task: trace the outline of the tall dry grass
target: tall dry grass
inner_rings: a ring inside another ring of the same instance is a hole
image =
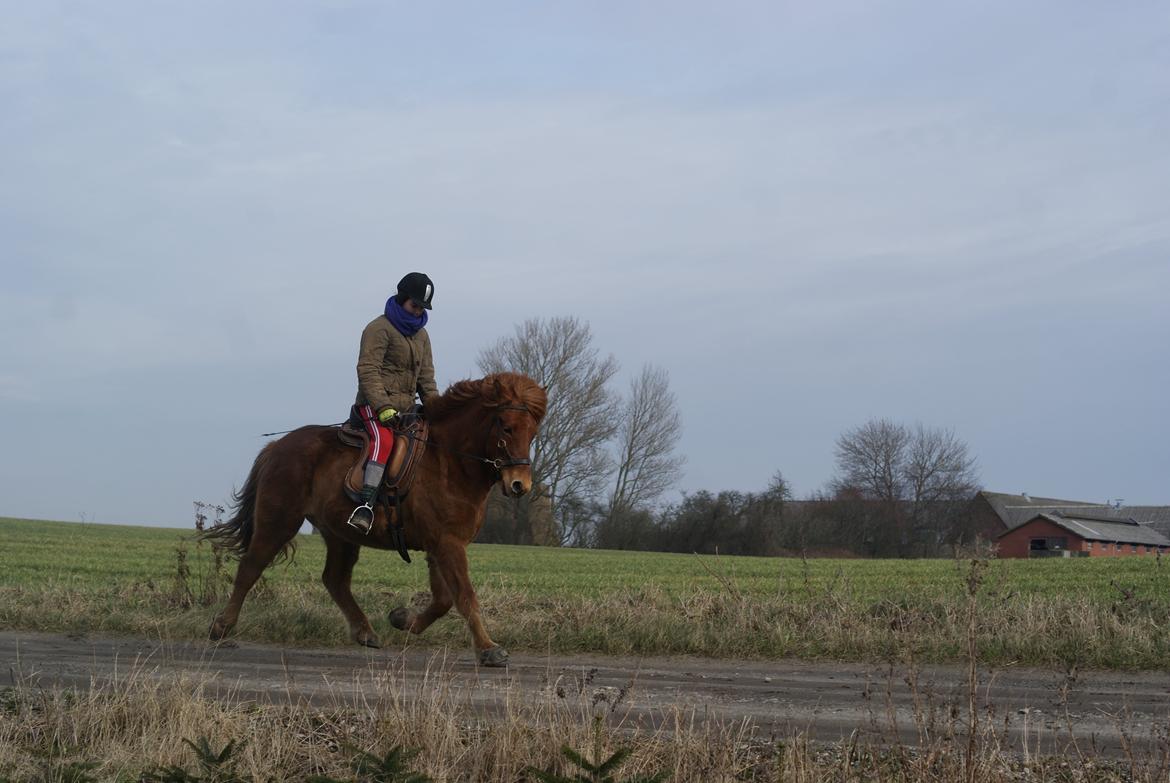
[[[1119,759],[1099,759],[1089,746],[1055,758],[1038,754],[1039,741],[1014,746],[1008,736],[1007,721],[989,704],[974,712],[938,703],[928,687],[919,686],[915,667],[891,667],[889,680],[869,693],[869,720],[842,743],[815,743],[805,735],[763,736],[748,722],[719,722],[694,709],[666,708],[650,723],[640,722],[629,709],[626,689],[602,693],[585,677],[550,674],[547,686],[537,695],[504,687],[500,701],[485,707],[481,695],[456,685],[442,659],[436,656],[426,674],[410,676],[399,666],[362,671],[360,679],[367,683],[359,698],[337,695],[260,704],[214,681],[208,672],[193,671],[175,679],[159,679],[144,665],[129,665],[123,672],[82,689],[38,688],[33,674],[14,673],[14,685],[0,692],[0,779],[19,781],[67,781],[72,765],[93,764],[87,774],[98,780],[138,781],[144,770],[167,766],[192,766],[192,754],[184,739],[206,738],[213,749],[237,742],[236,773],[248,780],[300,781],[317,774],[351,781],[350,747],[381,754],[398,745],[419,750],[411,768],[436,780],[511,783],[534,779],[525,771],[531,767],[566,776],[575,773],[560,750],[565,744],[592,759],[604,759],[621,747],[633,751],[614,780],[666,771],[671,781],[820,783],[830,781],[904,781],[908,783],[991,783],[1000,781],[1165,783],[1170,777],[1170,746],[1163,726],[1154,742],[1134,743]],[[907,677],[914,695],[913,741],[907,741],[894,706],[895,677]],[[977,666],[968,687],[982,688]]]
[[[764,595],[705,585],[671,590],[653,583],[594,595],[542,594],[503,584],[479,589],[485,621],[498,641],[513,651],[634,655],[700,655],[709,657],[834,659],[852,661],[883,661],[898,655],[903,644],[913,644],[922,662],[963,662],[967,651],[968,607],[959,578],[951,576],[952,591],[937,598],[908,592],[904,598],[865,598],[851,588],[846,575],[838,583]],[[979,594],[980,613],[996,618],[982,629],[977,639],[980,661],[1041,666],[1129,669],[1161,668],[1170,657],[1170,609],[1119,596],[1111,603],[1078,594],[1021,595],[1008,587]],[[151,582],[110,582],[86,589],[50,580],[30,585],[0,586],[0,627],[50,631],[202,638],[224,592],[217,579],[173,578]],[[279,577],[261,583],[247,599],[236,634],[251,641],[310,646],[349,644],[345,620],[314,576],[294,581]],[[385,610],[418,598],[418,590],[374,588],[357,589],[357,599],[368,611],[376,631],[388,638],[398,633],[387,623]],[[438,646],[469,644],[465,623],[453,613],[432,627],[418,642]],[[204,562],[192,558],[182,566],[196,573]]]
[[[753,589],[737,570],[740,560],[694,559],[704,583],[664,585],[652,579],[594,592],[565,588],[543,592],[519,586],[510,577],[491,580],[480,590],[487,620],[515,648],[623,653],[687,653],[713,656],[826,657],[890,661],[888,689],[869,693],[870,719],[845,741],[825,746],[802,735],[763,737],[749,724],[722,724],[681,708],[664,711],[651,727],[633,720],[622,698],[597,699],[586,683],[551,683],[538,698],[505,689],[502,705],[486,712],[471,692],[454,687],[439,661],[421,680],[408,678],[404,669],[375,671],[362,699],[258,704],[237,693],[223,693],[205,672],[162,682],[133,665],[117,677],[77,690],[38,687],[30,672],[14,672],[12,686],[0,692],[0,780],[66,781],[72,764],[95,764],[89,773],[100,780],[136,780],[146,768],[190,764],[190,749],[182,741],[205,736],[214,748],[241,742],[238,772],[255,780],[303,780],[311,774],[350,778],[348,745],[377,753],[399,745],[420,750],[413,766],[438,781],[523,781],[529,767],[571,773],[560,750],[565,744],[598,759],[624,746],[633,749],[621,777],[667,771],[673,781],[881,781],[990,783],[994,781],[1170,781],[1168,727],[1123,727],[1134,739],[1119,760],[1099,760],[1094,748],[1073,743],[1061,758],[1045,758],[1027,741],[1022,750],[1009,741],[1006,716],[978,698],[986,665],[1008,660],[1076,666],[1164,664],[1170,652],[1170,616],[1163,593],[1167,577],[1155,563],[1141,590],[1122,586],[1109,601],[1087,594],[1020,592],[1008,569],[978,559],[930,566],[949,585],[932,593],[906,587],[880,595],[858,585],[844,568],[818,581],[809,562],[786,561],[768,590]],[[228,569],[213,551],[199,557],[182,546],[171,549],[168,569],[147,578],[26,579],[0,586],[0,623],[9,627],[133,632],[164,638],[203,636],[211,606],[221,600]],[[280,573],[257,587],[238,631],[247,638],[296,644],[346,638],[340,615],[323,594],[314,570]],[[968,679],[965,704],[940,703],[917,679],[920,664],[940,660],[966,663]],[[914,694],[912,743],[906,742],[892,693],[893,678],[906,677]],[[405,602],[413,596],[400,585],[359,587],[359,598],[369,607]],[[454,617],[427,633],[436,644],[466,644],[464,624]]]
[[[33,677],[20,677],[0,697],[0,780],[47,780],[76,763],[96,763],[93,774],[102,780],[135,780],[144,769],[190,764],[192,752],[182,740],[205,737],[213,748],[233,741],[243,745],[236,755],[238,774],[258,780],[302,780],[311,774],[351,778],[349,747],[377,753],[398,745],[420,750],[413,768],[439,781],[515,781],[524,779],[526,767],[567,771],[560,749],[565,744],[593,753],[610,753],[622,746],[634,750],[622,771],[669,770],[673,780],[737,780],[758,763],[747,750],[757,743],[746,724],[705,723],[681,709],[663,710],[653,729],[628,722],[620,697],[600,699],[586,687],[565,687],[554,680],[537,700],[507,689],[501,702],[485,711],[470,692],[454,688],[439,663],[419,679],[408,678],[404,669],[372,671],[360,700],[339,697],[317,704],[298,698],[287,704],[260,704],[223,689],[206,674],[195,672],[173,680],[159,680],[138,667],[82,690],[37,687]]]
[[[920,660],[940,663],[964,661],[967,651],[968,604],[963,566],[954,561],[847,561],[711,557],[473,545],[469,553],[484,618],[494,638],[512,651],[762,658],[790,657],[858,661],[887,661],[910,639]],[[53,631],[200,638],[230,587],[235,565],[206,544],[177,540],[173,531],[0,520],[0,627]],[[979,658],[987,663],[1114,669],[1161,669],[1170,658],[1170,569],[1153,557],[1046,561],[989,561],[977,600],[981,615],[996,617],[977,636]],[[345,621],[320,582],[325,549],[317,536],[304,536],[294,563],[268,569],[246,602],[237,631],[243,639],[292,645],[349,645]],[[385,553],[368,552],[354,571],[354,593],[381,635],[392,636],[386,612],[427,588],[425,568],[409,567]],[[470,643],[465,623],[453,613],[430,628],[418,642],[439,647]]]

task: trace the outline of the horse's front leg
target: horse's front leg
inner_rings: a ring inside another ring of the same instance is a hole
[[[453,602],[456,609],[466,620],[470,629],[480,665],[489,666],[505,666],[509,654],[489,637],[481,619],[478,600],[470,579],[465,542],[451,536],[446,536],[429,556],[428,561],[432,576],[432,603],[420,616],[403,609],[396,610],[391,616],[391,623],[402,629],[419,633],[433,621],[447,612]],[[440,592],[436,592],[436,582],[441,582],[443,586]]]
[[[427,559],[430,583],[431,601],[427,608],[420,613],[416,613],[404,605],[395,609],[389,614],[389,621],[393,627],[416,634],[420,634],[449,611],[453,604],[452,593],[444,577],[437,557],[430,553]]]

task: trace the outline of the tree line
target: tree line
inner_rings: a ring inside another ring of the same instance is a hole
[[[979,535],[970,502],[978,488],[977,462],[954,431],[877,419],[841,433],[836,443],[836,474],[824,490],[796,501],[780,472],[760,492],[706,491],[685,494],[680,501],[662,505],[661,500],[679,479],[686,458],[676,452],[683,424],[666,369],[646,364],[621,393],[611,384],[620,367],[615,357],[598,352],[588,323],[569,317],[529,320],[479,354],[476,362],[483,373],[509,371],[525,373],[548,389],[549,410],[533,445],[533,492],[517,501],[492,493],[480,538],[482,542],[753,555],[791,554],[884,557],[938,556]]]

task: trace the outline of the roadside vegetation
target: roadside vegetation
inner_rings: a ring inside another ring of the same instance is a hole
[[[359,700],[272,705],[225,694],[205,672],[194,670],[177,679],[159,679],[130,663],[124,672],[81,690],[39,687],[34,673],[12,672],[12,685],[0,689],[0,782],[9,783],[125,781],[139,783],[302,781],[306,783],[460,781],[491,783],[525,783],[529,781],[704,782],[812,783],[882,781],[910,783],[997,783],[1004,780],[1043,783],[1163,783],[1170,772],[1169,726],[1131,726],[1122,754],[1102,759],[1091,742],[1076,743],[1058,729],[1038,727],[1022,749],[1007,742],[1007,725],[1015,718],[987,705],[970,712],[962,702],[976,703],[979,680],[973,678],[952,709],[926,687],[914,690],[916,741],[908,745],[887,711],[880,682],[866,698],[869,716],[841,743],[813,743],[801,735],[763,736],[749,722],[717,723],[691,710],[667,706],[650,726],[626,713],[625,693],[600,699],[586,676],[561,674],[536,698],[506,698],[489,719],[472,702],[472,693],[449,687],[440,665],[410,683],[402,672],[382,670]],[[903,670],[915,685],[920,682],[913,664]]]
[[[965,562],[954,560],[814,560],[686,555],[474,544],[469,551],[471,569],[491,634],[511,651],[886,661],[908,646],[920,662],[956,662],[966,656],[968,621]],[[235,566],[182,530],[0,519],[0,628],[200,639],[230,585]],[[976,641],[979,660],[985,663],[1123,669],[1162,668],[1170,657],[1170,564],[1152,556],[1145,558],[987,561],[977,601],[983,621]],[[301,535],[293,562],[270,568],[245,605],[236,633],[247,640],[301,645],[349,645],[344,621],[319,581],[325,550],[317,536]],[[422,563],[408,566],[390,553],[366,549],[354,572],[354,593],[387,645],[399,638],[386,621],[386,611],[400,604],[425,600],[426,570]],[[453,612],[412,644],[469,646],[465,624]]]

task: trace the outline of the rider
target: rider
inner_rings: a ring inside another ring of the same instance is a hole
[[[373,503],[394,443],[394,437],[388,425],[393,418],[413,405],[416,392],[424,404],[437,392],[430,340],[425,328],[435,289],[430,278],[421,272],[410,272],[398,284],[397,293],[387,300],[384,313],[369,323],[362,333],[357,367],[358,391],[354,408],[363,422],[370,437],[370,453],[364,473],[361,501],[349,518],[349,524],[367,534],[373,521]]]

